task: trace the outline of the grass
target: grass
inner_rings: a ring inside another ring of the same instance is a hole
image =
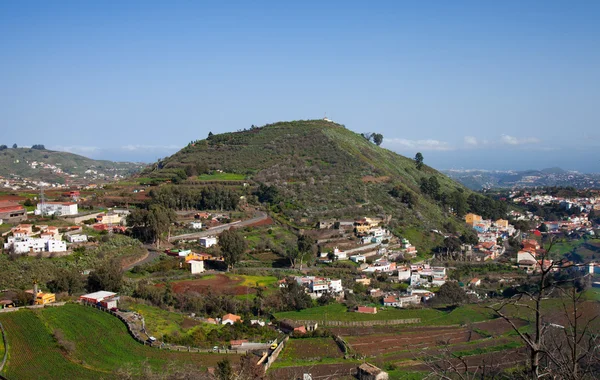
[[[271,287],[277,283],[278,279],[273,276],[265,276],[243,275],[239,276],[243,278],[243,282],[239,285],[243,286],[254,287],[254,286]]]
[[[120,368],[129,368],[136,373],[146,364],[156,371],[163,371],[170,362],[176,365],[193,364],[198,367],[213,366],[224,356],[215,354],[198,354],[164,351],[142,345],[133,340],[120,320],[108,314],[89,307],[73,304],[68,304],[61,307],[47,308],[36,311],[24,310],[0,315],[0,320],[8,330],[9,346],[9,359],[3,375],[11,379],[46,378],[76,378],[80,379],[110,377],[114,377],[113,371]],[[51,334],[58,330],[62,331],[64,341],[71,342],[72,347],[69,351],[62,350]],[[231,360],[237,360],[237,356],[228,355]]]
[[[277,319],[308,320],[314,320],[321,321],[325,320],[336,321],[364,321],[421,318],[420,325],[443,325],[462,324],[470,322],[485,321],[493,318],[492,313],[483,307],[475,305],[465,305],[448,312],[430,308],[416,309],[403,309],[387,308],[383,310],[378,310],[377,314],[364,314],[347,311],[345,306],[337,303],[328,305],[306,309],[301,311],[283,312],[274,314]]]
[[[456,351],[453,352],[454,355],[463,357],[467,356],[478,355],[484,354],[492,352],[503,351],[518,348],[523,346],[523,343],[518,341],[514,341],[504,344],[495,346],[475,348],[470,350]]]
[[[245,175],[241,174],[231,173],[224,173],[215,172],[217,173],[209,174],[203,174],[198,176],[198,180],[201,181],[241,181],[245,179]]]
[[[591,288],[585,291],[583,296],[586,300],[595,301],[600,301],[600,288]]]

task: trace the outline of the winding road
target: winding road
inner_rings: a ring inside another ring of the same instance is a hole
[[[230,223],[210,228],[204,231],[200,232],[179,235],[177,236],[172,236],[169,240],[169,242],[172,242],[180,240],[194,240],[199,238],[218,234],[232,227],[243,227],[266,220],[268,217],[267,213],[262,211],[256,211],[253,218],[242,221],[237,221]]]

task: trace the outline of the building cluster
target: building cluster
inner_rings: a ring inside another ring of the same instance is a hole
[[[329,294],[335,296],[337,296],[343,293],[342,283],[341,279],[335,279],[312,276],[295,276],[294,279],[299,285],[303,286],[308,294],[313,298],[318,298],[325,294]],[[285,282],[281,282],[283,283],[279,286],[285,286]]]
[[[520,204],[532,204],[544,206],[547,205],[559,205],[568,210],[576,208],[583,212],[588,212],[592,210],[600,210],[600,199],[592,197],[574,197],[570,198],[553,196],[548,194],[536,194],[526,193],[520,196],[515,196],[515,192],[511,196],[513,202]]]
[[[59,233],[58,227],[42,225],[36,226],[34,232],[34,226],[30,224],[18,224],[4,235],[11,235],[6,238],[6,243],[4,243],[4,250],[18,254],[22,254],[46,252],[63,252],[67,250],[66,242],[62,241],[62,234]]]
[[[425,263],[423,264],[413,264],[409,266],[399,267],[398,270],[398,281],[409,281],[410,285],[410,288],[426,288],[442,286],[447,280],[447,268],[443,267],[436,267]]]
[[[473,248],[473,253],[478,261],[493,260],[506,251],[502,242],[515,234],[516,230],[514,226],[509,224],[508,220],[500,219],[494,221],[484,219],[479,215],[470,213],[465,216],[465,222],[476,231],[478,238],[478,243]]]
[[[553,262],[552,260],[539,258],[547,252],[542,249],[539,243],[535,239],[522,240],[522,248],[517,253],[517,266],[528,273],[532,273],[551,266]]]

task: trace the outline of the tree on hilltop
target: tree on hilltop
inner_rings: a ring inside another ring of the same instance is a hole
[[[18,147],[16,143],[14,143],[12,147],[13,149],[17,149]]]

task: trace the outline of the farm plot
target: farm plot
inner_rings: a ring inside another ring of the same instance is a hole
[[[421,350],[430,347],[436,346],[443,342],[447,344],[453,344],[473,341],[483,338],[477,332],[471,331],[465,328],[447,327],[426,328],[410,330],[400,334],[371,335],[359,336],[349,336],[344,338],[357,353],[368,356],[374,356],[387,354],[399,351],[409,350]]]
[[[26,310],[0,315],[0,320],[7,330],[9,345],[9,360],[3,374],[11,379],[48,378],[72,378],[83,379],[114,378],[117,370],[128,370],[135,374],[141,372],[143,367],[147,366],[154,371],[163,372],[172,364],[180,368],[192,364],[198,369],[215,366],[217,362],[225,357],[236,363],[240,358],[236,355],[227,355],[174,352],[147,347],[136,342],[128,333],[124,324],[119,320],[111,315],[92,308],[79,305],[68,304],[61,307],[48,308],[36,311]]]
[[[195,280],[190,280],[175,282],[171,283],[174,293],[181,293],[194,292],[202,294],[212,293],[226,295],[236,296],[257,293],[253,286],[270,286],[278,280],[274,277],[268,276],[243,276],[218,274],[213,276],[207,276],[203,278]]]
[[[314,361],[318,361],[325,358],[342,358],[343,354],[336,343],[332,338],[303,338],[299,339],[290,339],[287,343],[282,353],[279,358],[280,362],[303,360]]]
[[[281,368],[276,368],[269,371],[269,374],[272,374],[274,379],[302,379],[305,373],[311,374],[313,379],[323,378],[330,379],[357,379],[352,375],[357,372],[357,368],[361,363],[349,362],[348,363],[326,364],[320,364],[297,366]]]

